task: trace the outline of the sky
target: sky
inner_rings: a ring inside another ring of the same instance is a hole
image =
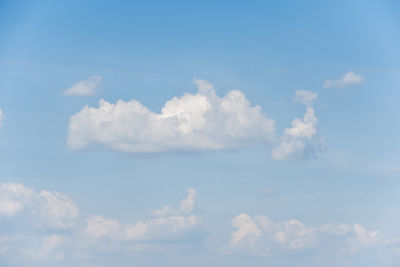
[[[390,0],[314,1],[91,1],[15,1],[1,0],[0,6],[0,266],[157,266],[192,267],[215,266],[333,267],[340,266],[396,266],[400,259],[400,121],[398,117],[400,110],[400,52],[400,2]]]

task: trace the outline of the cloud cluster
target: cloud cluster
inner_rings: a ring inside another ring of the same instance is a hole
[[[64,95],[69,96],[91,96],[95,94],[102,80],[101,76],[94,75],[89,78],[85,80],[79,82],[73,85],[66,90],[64,91]]]
[[[30,266],[43,266],[42,262],[57,261],[61,262],[65,259],[76,262],[90,262],[95,259],[95,253],[101,254],[105,251],[113,250],[128,252],[134,250],[138,246],[142,246],[148,249],[158,246],[164,246],[172,242],[178,242],[182,244],[199,240],[202,232],[201,219],[196,213],[195,197],[197,193],[194,189],[188,188],[186,197],[182,200],[179,208],[175,209],[170,206],[165,206],[160,210],[154,211],[153,217],[145,221],[123,224],[116,220],[106,218],[100,215],[93,215],[86,218],[80,218],[78,209],[71,199],[57,192],[52,192],[44,190],[38,192],[31,188],[18,183],[5,183],[0,185],[0,223],[4,226],[0,233],[0,253],[3,258],[7,258],[17,266],[25,266],[30,260],[34,260],[35,264],[29,263]]]
[[[195,80],[199,90],[196,94],[186,94],[180,97],[175,97],[165,103],[160,113],[155,113],[134,99],[128,102],[121,100],[114,104],[101,99],[98,108],[86,106],[70,118],[69,130],[67,143],[71,149],[82,149],[95,145],[101,145],[114,150],[132,153],[145,153],[175,151],[200,151],[217,150],[242,147],[258,143],[269,143],[274,137],[274,121],[266,116],[259,106],[252,106],[241,91],[237,90],[230,91],[223,97],[219,97],[211,84],[203,80]]]
[[[353,85],[357,85],[362,83],[366,80],[365,79],[362,75],[358,74],[354,74],[356,73],[349,71],[351,72],[346,73],[336,80],[326,80],[324,83],[324,88],[328,88],[333,87],[342,88]]]
[[[236,216],[231,223],[235,230],[232,232],[229,245],[232,252],[251,254],[262,256],[287,255],[294,254],[304,251],[321,256],[327,251],[331,254],[344,255],[353,255],[365,249],[381,247],[384,246],[395,250],[400,248],[400,241],[387,236],[376,230],[368,230],[363,226],[359,224],[350,225],[346,224],[327,224],[317,227],[308,226],[297,220],[291,220],[280,222],[276,222],[263,215],[253,216],[243,213]]]
[[[259,106],[252,106],[241,91],[237,90],[229,91],[223,98],[217,95],[212,85],[204,80],[195,80],[199,91],[195,94],[186,94],[180,97],[175,97],[165,103],[160,113],[155,113],[134,99],[128,102],[120,100],[114,104],[101,99],[98,107],[92,107],[86,106],[70,118],[67,142],[71,149],[77,150],[99,145],[110,149],[128,153],[157,153],[173,151],[206,151],[239,148],[256,144],[272,144],[275,140],[274,134],[275,122],[264,114]],[[280,143],[272,152],[273,159],[281,160],[295,158],[307,158],[314,157],[324,148],[323,139],[318,138],[317,124],[318,120],[312,105],[318,97],[317,93],[305,90],[296,90],[293,100],[308,106],[303,118],[294,118],[291,127],[285,130]]]
[[[85,233],[90,237],[97,239],[103,239],[107,237],[113,240],[124,241],[133,241],[144,242],[166,240],[178,240],[183,238],[189,234],[199,230],[200,222],[201,221],[199,216],[194,214],[194,198],[197,192],[193,189],[188,189],[187,196],[186,198],[182,200],[180,209],[175,210],[169,206],[164,206],[163,210],[158,210],[154,212],[154,217],[144,222],[140,221],[135,223],[122,224],[116,220],[110,219],[97,215],[92,216],[86,220],[87,227],[86,225]]]
[[[0,215],[11,217],[23,212],[27,215],[34,218],[35,222],[40,221],[45,226],[62,229],[73,226],[75,220],[78,216],[78,209],[71,199],[63,195],[56,192],[51,192],[44,190],[37,192],[32,189],[21,184],[11,183],[5,183],[0,185]]]
[[[76,229],[79,213],[78,209],[70,198],[57,192],[52,192],[44,190],[38,192],[31,188],[17,183],[5,183],[0,185],[0,222],[5,226],[4,230],[0,231],[0,244],[2,259],[7,258],[12,264],[10,265],[22,266],[27,263],[22,263],[25,259],[44,260],[62,260],[64,257],[64,252],[61,247],[69,238],[65,235]]]
[[[294,100],[302,103],[307,106],[305,115],[301,118],[295,118],[292,122],[291,127],[285,129],[280,145],[272,150],[272,156],[274,159],[281,160],[293,158],[315,157],[317,153],[324,149],[323,139],[319,138],[317,126],[318,120],[315,114],[314,108],[310,106],[317,98],[317,94],[304,90],[297,90],[295,93]]]

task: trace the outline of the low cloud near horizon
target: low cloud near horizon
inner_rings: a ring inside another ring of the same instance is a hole
[[[10,225],[6,230],[0,231],[0,256],[4,259],[9,259],[16,262],[28,262],[32,260],[40,266],[40,262],[60,262],[67,258],[80,263],[94,261],[98,259],[95,254],[111,251],[130,252],[135,248],[139,250],[146,250],[179,242],[182,246],[186,244],[200,242],[203,235],[201,217],[196,214],[196,190],[189,188],[185,197],[181,202],[179,208],[175,208],[165,205],[162,209],[154,211],[152,217],[147,220],[124,224],[115,219],[109,219],[101,215],[90,215],[85,219],[81,217],[77,205],[68,197],[60,193],[45,190],[37,191],[30,187],[17,183],[2,183],[0,187],[0,217],[2,224]],[[83,259],[81,255],[86,255]]]
[[[301,254],[317,261],[327,259],[331,265],[332,260],[338,261],[343,260],[349,261],[367,255],[379,261],[385,258],[385,261],[400,259],[400,239],[385,234],[377,230],[370,230],[360,224],[339,224],[331,223],[318,226],[313,226],[307,225],[298,220],[294,219],[283,221],[273,221],[269,217],[262,215],[252,216],[242,212],[232,219],[231,225],[234,229],[231,234],[227,252],[231,254],[242,254],[253,255],[261,257],[282,257],[286,258],[293,256],[297,257]],[[318,266],[323,266],[323,262],[319,262]],[[386,254],[381,253],[383,248]]]

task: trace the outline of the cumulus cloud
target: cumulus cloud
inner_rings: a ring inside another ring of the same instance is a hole
[[[211,84],[203,80],[195,80],[199,91],[195,94],[185,94],[180,97],[175,97],[165,103],[160,113],[154,112],[134,99],[128,102],[120,100],[115,103],[111,103],[105,100],[100,100],[98,108],[86,106],[70,118],[69,130],[67,143],[71,149],[83,149],[95,145],[100,145],[114,150],[132,153],[147,153],[173,151],[201,151],[237,148],[259,143],[269,143],[274,137],[274,121],[266,116],[259,106],[252,106],[241,91],[237,90],[230,91],[223,97],[218,96]]]
[[[46,191],[36,192],[32,189],[21,184],[13,183],[5,183],[0,186],[0,215],[11,217],[15,216],[18,213],[25,211],[27,215],[33,216],[47,226],[57,228],[66,228],[72,226],[75,220],[78,216],[78,210],[75,204],[67,197],[59,193]]]
[[[69,96],[90,96],[95,94],[102,80],[101,76],[94,75],[92,76],[86,80],[81,81],[73,85],[66,90],[64,91],[64,95]]]
[[[274,140],[275,121],[269,118],[264,114],[259,106],[252,106],[241,91],[237,90],[229,91],[225,96],[221,97],[216,94],[213,85],[204,80],[194,80],[199,90],[196,94],[185,94],[180,97],[175,97],[165,103],[160,113],[155,113],[134,99],[128,102],[120,100],[113,104],[101,99],[98,107],[92,107],[86,106],[70,118],[69,130],[67,141],[69,148],[76,150],[83,149],[98,145],[114,150],[130,153],[156,153],[172,151],[206,151],[239,148],[256,144],[272,144]],[[323,139],[318,137],[317,118],[312,104],[318,97],[317,93],[305,90],[296,90],[293,100],[308,106],[304,118],[296,118],[292,121],[292,125],[284,131],[280,144],[272,150],[272,158],[282,160],[293,158],[301,158],[314,157],[324,148]]]
[[[46,220],[50,226],[58,228],[65,228],[73,226],[76,218],[78,217],[78,209],[71,199],[66,196],[61,194],[57,192],[51,192],[43,190],[41,191],[39,196],[41,200],[41,206],[39,210],[41,217],[46,218]]]
[[[20,184],[10,183],[5,183],[0,185],[0,215],[13,216],[24,208],[28,204],[35,194],[33,190]]]
[[[262,231],[252,219],[248,214],[241,213],[233,219],[231,225],[236,228],[238,229],[232,233],[230,243],[231,246],[234,247],[238,246],[245,238],[249,245],[253,245],[256,239],[257,239],[261,236],[262,232]]]
[[[78,209],[74,202],[68,197],[57,192],[53,192],[44,190],[38,191],[24,185],[17,183],[4,183],[0,185],[0,220],[2,224],[2,230],[0,230],[0,247],[3,252],[1,257],[15,263],[10,266],[26,266],[25,260],[29,262],[29,259],[40,261],[45,260],[58,261],[64,258],[63,246],[67,243],[68,238],[60,233],[71,234],[78,225],[78,218],[79,214]],[[30,266],[41,266],[41,264],[36,265],[29,263]]]
[[[176,210],[169,206],[164,206],[162,210],[158,210],[154,212],[154,217],[144,222],[140,221],[132,223],[123,224],[113,219],[109,219],[99,215],[93,215],[86,220],[87,225],[84,233],[93,238],[99,239],[107,237],[119,241],[128,240],[133,241],[144,242],[158,240],[178,240],[183,238],[189,234],[199,230],[200,222],[200,217],[193,213],[195,204],[194,199],[196,192],[194,189],[188,189],[186,198],[182,200],[180,209]]]
[[[86,218],[86,222],[87,226],[85,231],[88,235],[93,237],[96,238],[101,238],[106,236],[110,236],[117,237],[120,235],[120,229],[121,225],[120,224],[117,220],[109,219],[99,215],[94,215],[87,219]]]
[[[326,80],[324,83],[324,88],[328,88],[333,87],[342,88],[353,85],[357,85],[362,83],[366,80],[365,79],[362,75],[358,74],[353,73],[355,72],[349,71],[351,72],[346,73],[336,80]]]
[[[323,151],[323,139],[317,137],[318,130],[317,126],[318,120],[315,114],[314,108],[310,106],[313,100],[317,99],[317,94],[304,90],[297,90],[294,99],[301,102],[307,106],[305,115],[301,118],[295,118],[292,122],[291,127],[285,129],[280,145],[272,150],[272,157],[275,159],[282,160],[290,158],[301,158],[315,156],[317,152]]]
[[[352,255],[366,249],[371,248],[376,249],[377,246],[400,247],[400,242],[376,230],[369,230],[359,224],[347,225],[349,224],[327,224],[320,226],[308,226],[298,220],[293,219],[288,221],[276,222],[263,215],[252,216],[243,213],[236,216],[232,221],[232,226],[236,229],[232,232],[229,245],[232,253],[246,253],[261,256],[288,255],[297,253],[301,251],[313,251],[316,255],[320,256],[327,251],[332,254],[343,255]]]
[[[57,192],[52,192],[44,190],[38,191],[24,185],[15,183],[0,184],[0,217],[2,224],[2,230],[0,230],[0,253],[3,258],[10,259],[10,262],[21,261],[17,266],[24,266],[32,259],[36,263],[29,266],[44,266],[40,263],[44,261],[74,262],[66,266],[75,266],[79,263],[95,260],[96,253],[101,254],[112,251],[129,252],[176,244],[185,245],[195,243],[201,239],[202,230],[201,219],[196,213],[196,206],[195,199],[197,192],[191,188],[187,189],[187,194],[178,207],[165,206],[160,210],[154,211],[152,217],[147,220],[130,223],[122,223],[115,219],[110,219],[100,215],[95,215],[84,218],[79,218],[78,209],[71,199]]]

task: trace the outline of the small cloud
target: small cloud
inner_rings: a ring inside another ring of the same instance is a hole
[[[317,152],[322,151],[324,146],[323,139],[319,139],[317,133],[318,135],[317,124],[318,120],[316,116],[312,107],[308,107],[303,119],[295,118],[292,122],[292,127],[285,129],[281,144],[272,151],[272,158],[279,160],[284,160],[292,158],[300,158],[315,157]]]
[[[69,96],[91,96],[95,94],[102,80],[101,76],[94,75],[92,76],[86,80],[81,81],[75,84],[70,87],[65,91],[64,90],[64,95]]]
[[[294,101],[299,102],[307,106],[306,112],[302,119],[297,117],[293,119],[291,127],[285,129],[280,145],[272,150],[272,158],[278,160],[283,160],[297,158],[303,158],[316,157],[317,153],[324,150],[324,140],[318,137],[318,126],[317,128],[318,119],[315,115],[315,109],[312,107],[313,101],[317,99],[318,95],[310,91],[304,90],[297,90],[293,98]]]
[[[318,98],[318,94],[307,90],[296,90],[295,94],[293,98],[294,101],[297,102],[301,103],[307,106],[311,106],[316,99]]]
[[[351,85],[355,85],[362,84],[365,80],[365,79],[362,75],[358,74],[356,74],[353,72],[349,72],[345,74],[341,76],[342,77],[336,80],[326,80],[324,83],[324,88],[332,88],[330,87],[343,88]]]
[[[247,239],[247,242],[252,246],[256,240],[257,239],[262,235],[262,230],[253,219],[250,215],[243,213],[241,213],[232,220],[231,225],[237,229],[236,231],[232,232],[230,242],[230,246],[233,247],[237,247],[243,240]]]

